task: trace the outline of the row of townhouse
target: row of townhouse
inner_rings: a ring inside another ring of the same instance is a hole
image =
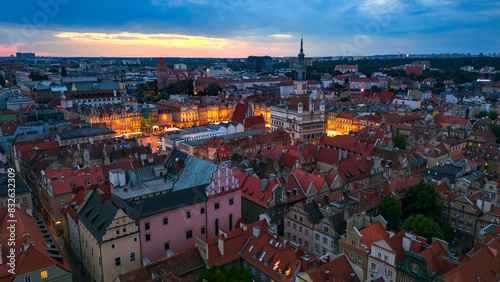
[[[241,197],[240,180],[245,175],[227,167],[225,163],[218,166],[174,149],[163,164],[144,167],[125,171],[119,168],[109,171],[109,183],[105,183],[86,195],[81,189],[64,209],[63,213],[65,217],[64,232],[69,251],[76,263],[80,262],[84,273],[89,281],[111,281],[121,274],[184,251],[195,246],[195,238],[206,239],[234,229],[237,221],[241,216]]]

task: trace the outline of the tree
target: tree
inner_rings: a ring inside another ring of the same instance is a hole
[[[0,84],[1,86],[5,86],[6,82],[6,81],[5,77],[1,74],[0,75]]]
[[[206,93],[211,96],[217,96],[219,93],[219,87],[216,83],[212,83],[208,85],[206,89]]]
[[[407,142],[406,137],[400,134],[396,134],[393,139],[394,145],[396,147],[401,148],[399,149],[404,150],[407,144]]]
[[[488,116],[491,120],[496,120],[496,118],[497,118],[499,114],[495,111],[491,111],[487,114]]]
[[[208,269],[204,270],[202,277],[204,279],[211,282],[219,282],[242,281],[251,281],[252,277],[251,273],[247,270],[243,268],[239,268],[232,264],[230,268],[222,267],[214,265]]]
[[[68,74],[66,68],[64,67],[62,67],[61,72],[61,76],[63,77],[67,77]]]
[[[481,111],[473,117],[477,118],[481,118],[484,117],[488,115],[488,112],[484,111]]]
[[[389,230],[397,230],[399,228],[401,216],[402,216],[402,212],[401,203],[393,197],[388,195],[383,197],[377,206],[377,212],[382,215],[387,222],[389,222],[387,226]]]
[[[428,242],[430,242],[432,238],[444,239],[444,233],[439,224],[430,218],[420,214],[416,215],[413,215],[406,219],[401,227],[405,230],[413,233],[420,236],[427,238]]]
[[[413,186],[409,186],[405,193],[405,197],[403,201],[404,207],[404,213],[406,217],[413,215],[421,214],[434,220],[438,221],[441,214],[442,209],[441,205],[436,202],[438,195],[433,186],[426,184],[422,179],[418,184]]]
[[[342,84],[335,82],[334,84],[334,88],[339,89],[340,89],[344,88]]]
[[[374,85],[374,86],[371,87],[372,90],[377,93],[381,92],[381,91],[379,87]]]
[[[39,72],[31,71],[30,76],[29,74],[29,78],[33,81],[35,81],[48,80],[49,78],[48,76],[40,73]]]
[[[497,139],[496,143],[500,143],[500,127],[499,125],[494,123],[492,123],[488,124],[488,125],[495,135]]]

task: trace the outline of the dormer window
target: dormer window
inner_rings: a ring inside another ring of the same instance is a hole
[[[86,181],[87,186],[90,186],[91,184],[91,180],[87,178]]]
[[[75,181],[71,181],[71,186],[72,188],[76,188],[77,187],[77,183]]]
[[[98,177],[98,182],[101,183],[103,183],[103,180],[101,176]]]

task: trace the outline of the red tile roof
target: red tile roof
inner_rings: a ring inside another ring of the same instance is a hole
[[[192,281],[189,279],[184,280],[176,276],[183,276],[192,271],[205,268],[205,264],[197,248],[192,248],[183,252],[148,265],[139,268],[120,275],[119,276],[119,281],[124,282],[129,281],[154,282],[159,281],[166,282],[170,281],[174,282],[181,281]],[[153,278],[155,274],[161,276],[157,279]]]
[[[209,255],[207,264],[210,266],[215,265],[224,265],[238,260],[240,255],[239,252],[243,250],[253,233],[254,226],[258,226],[262,230],[267,230],[268,225],[265,219],[257,222],[250,224],[245,227],[241,227],[220,235],[210,238],[205,241],[208,246],[208,251]],[[222,256],[218,244],[220,239],[222,242],[223,250],[224,254]]]
[[[373,162],[366,160],[366,158],[358,157],[346,159],[339,164],[338,169],[339,175],[343,178],[344,183],[349,183],[361,179],[369,177],[371,174],[371,169],[373,166]]]
[[[435,122],[440,124],[444,123],[454,125],[467,125],[469,121],[468,119],[460,117],[449,116],[445,115],[437,115],[433,117]]]
[[[384,238],[389,238],[389,235],[386,230],[381,223],[377,221],[369,226],[359,231],[359,232],[362,236],[362,243],[367,249],[369,252],[371,249],[372,243],[383,239]]]
[[[271,234],[264,229],[260,229],[260,236],[256,237],[252,236],[241,253],[241,257],[264,272],[278,281],[292,281],[296,273],[310,261],[314,260],[314,256],[304,251],[293,246],[282,237]]]
[[[251,116],[253,117],[249,117],[244,120],[244,127],[247,128],[252,128],[253,126],[260,125],[265,126],[265,121],[263,117],[264,116]]]
[[[459,282],[482,281],[498,281],[498,275],[500,267],[500,239],[495,239],[479,250],[473,253],[470,257],[465,259],[459,266],[440,277],[441,281]]]
[[[51,184],[52,188],[52,192],[51,192],[53,196],[62,194],[71,193],[73,188],[73,181],[76,185],[76,187],[83,187],[83,189],[88,189],[94,186],[96,189],[99,184],[104,182],[104,175],[101,167],[98,166],[94,167],[87,167],[83,169],[78,170],[74,170],[74,168],[69,168],[45,171],[45,178],[47,182]],[[90,184],[89,186],[86,179],[90,179]],[[101,181],[99,181],[99,177],[101,177]]]
[[[15,236],[16,264],[15,275],[20,278],[22,275],[48,268],[49,267],[56,266],[69,273],[71,272],[70,267],[64,258],[61,262],[50,257],[51,252],[46,249],[46,241],[35,219],[29,215],[26,207],[21,205],[14,211],[14,218],[8,218],[16,221]],[[5,262],[8,262],[7,256],[12,246],[8,245],[8,238],[7,228],[11,223],[7,221],[8,211],[8,207],[0,207],[0,229],[7,231],[1,233],[2,260],[4,263],[0,268],[0,280],[12,281],[13,277],[8,271],[9,267]],[[19,251],[26,246],[26,251],[21,252]],[[32,244],[30,247],[28,244]]]
[[[313,282],[336,281],[343,281],[347,282],[348,281],[352,282],[361,281],[359,277],[351,275],[355,272],[349,260],[343,252],[340,256],[330,262],[322,265],[316,269],[312,271],[307,273],[309,277]],[[301,281],[298,278],[297,281]]]
[[[233,115],[231,120],[242,124],[248,111],[248,105],[243,103],[237,103],[234,110]]]

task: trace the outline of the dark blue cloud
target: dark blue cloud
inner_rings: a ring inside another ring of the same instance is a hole
[[[462,47],[466,49],[483,48],[492,49],[500,43],[498,38],[492,37],[490,44],[475,42],[467,39],[484,40],[485,36],[498,34],[500,5],[497,1],[489,0],[467,1],[415,0],[411,1],[395,0],[370,0],[336,1],[318,0],[314,1],[214,0],[155,0],[143,1],[121,0],[89,0],[85,1],[66,0],[10,1],[4,3],[3,12],[0,16],[0,26],[14,27],[23,25],[27,22],[36,24],[40,30],[87,32],[110,32],[173,33],[219,37],[261,38],[262,41],[270,40],[268,34],[291,34],[296,37],[303,34],[320,42],[331,42],[337,39],[347,41],[351,40],[360,31],[365,32],[368,27],[377,28],[376,32],[371,32],[372,43],[377,46],[365,46],[362,51],[380,50],[380,45],[386,42],[405,41],[416,50],[421,51],[433,49],[428,42],[435,42],[435,47],[441,49]],[[47,11],[38,3],[57,3],[57,11],[53,11],[54,5],[48,5]],[[388,15],[388,21],[382,22],[376,17],[382,15]],[[395,5],[400,8],[397,12],[393,12]],[[392,50],[394,46],[388,46],[386,50]],[[296,40],[282,38],[279,40]]]

